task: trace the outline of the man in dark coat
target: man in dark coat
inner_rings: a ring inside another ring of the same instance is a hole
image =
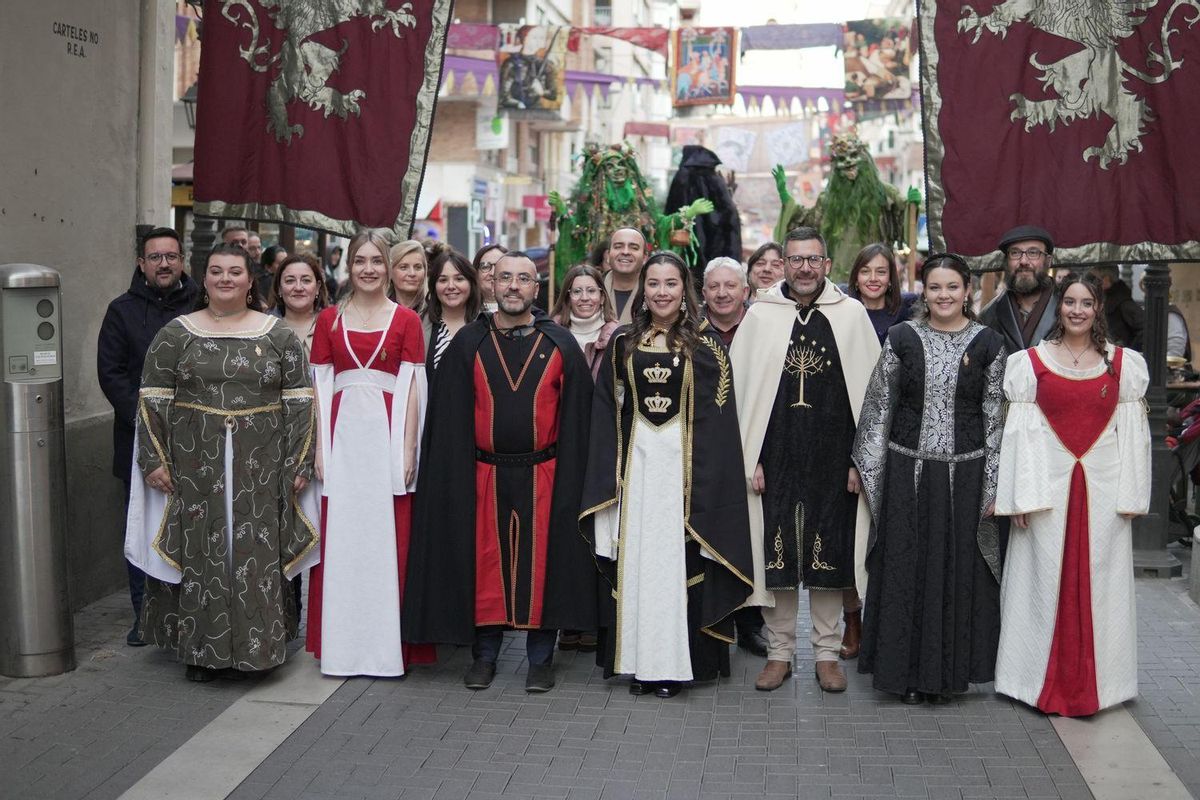
[[[525,630],[529,669],[525,690],[542,693],[554,687],[552,657],[558,629],[595,630],[597,626],[597,573],[592,553],[578,525],[587,455],[593,380],[581,350],[569,330],[530,312],[538,286],[535,263],[523,252],[510,251],[497,261],[494,272],[498,310],[462,328],[447,347],[432,380],[415,504],[403,612],[405,638],[409,641],[473,645],[474,663],[463,681],[469,689],[484,689],[492,683],[504,630]]]
[[[723,256],[742,261],[740,217],[725,179],[714,169],[722,162],[715,153],[699,145],[686,145],[683,149],[680,166],[671,183],[665,207],[669,209],[680,209],[701,198],[709,199],[716,206],[711,213],[695,218],[694,230],[700,258],[692,265],[697,288],[702,285],[704,266],[714,259]]]
[[[147,232],[140,244],[137,265],[128,291],[111,302],[100,329],[97,348],[97,373],[101,388],[114,410],[113,436],[114,444],[113,474],[123,482],[127,504],[132,479],[133,445],[138,394],[145,355],[154,337],[167,322],[194,309],[199,287],[183,271],[184,263],[182,243],[175,229],[160,227]],[[144,645],[138,630],[144,584],[144,573],[127,562],[131,600],[134,611],[134,624],[127,637],[127,643],[134,647]]]
[[[1000,240],[998,248],[1006,257],[1005,280],[1005,291],[999,294],[980,312],[979,321],[1004,336],[1006,349],[1011,354],[1039,344],[1052,327],[1055,313],[1054,286],[1050,271],[1053,261],[1053,241],[1048,231],[1034,226],[1022,225],[1008,231]]]
[[[1141,351],[1143,344],[1143,335],[1145,324],[1145,315],[1142,306],[1133,299],[1131,289],[1120,277],[1118,267],[1111,265],[1095,266],[1089,271],[1101,282],[1104,292],[1104,310],[1110,339],[1117,345]]]

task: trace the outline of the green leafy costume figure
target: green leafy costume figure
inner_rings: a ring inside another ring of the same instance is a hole
[[[906,199],[896,188],[883,182],[865,144],[853,134],[835,136],[831,145],[832,169],[827,185],[811,209],[797,204],[787,190],[785,169],[779,164],[772,171],[782,205],[780,217],[774,232],[776,241],[782,242],[789,231],[802,225],[817,228],[826,240],[833,263],[831,278],[841,284],[848,280],[850,268],[859,251],[868,244],[880,241],[892,247],[904,243]]]
[[[699,257],[695,236],[691,231],[694,219],[713,210],[712,201],[702,198],[670,214],[661,213],[654,198],[652,190],[641,174],[633,148],[628,143],[606,146],[589,142],[581,153],[582,175],[567,203],[557,192],[552,192],[548,199],[553,211],[558,231],[558,239],[555,249],[555,281],[559,283],[568,269],[586,260],[590,248],[620,228],[630,227],[642,231],[650,249],[671,249],[681,255],[691,267]]]

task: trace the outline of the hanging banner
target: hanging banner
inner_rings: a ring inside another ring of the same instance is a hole
[[[885,100],[911,100],[913,87],[910,75],[912,53],[910,46],[910,21],[895,19],[849,21],[844,25],[843,44],[845,79],[845,99],[854,102]]]
[[[736,30],[732,28],[685,28],[674,30],[671,67],[673,104],[677,107],[718,104],[732,104],[736,93],[735,80],[735,58],[731,57],[736,39]]]
[[[769,131],[764,135],[769,159],[772,165],[780,165],[788,167],[808,161],[810,156],[809,125],[801,123],[797,123]]]
[[[750,168],[750,159],[757,141],[758,135],[755,131],[736,127],[722,126],[717,128],[712,133],[713,144],[711,148],[720,158],[725,167],[736,172],[747,172]]]
[[[502,114],[515,119],[559,119],[565,95],[566,55],[570,27],[499,25],[501,39],[496,59],[499,76],[498,91],[498,109]]]
[[[923,111],[930,247],[962,253],[981,270],[1003,266],[995,245],[1002,232],[1021,223],[1042,226],[1054,236],[1056,262],[1067,264],[1200,260],[1200,216],[1184,210],[1200,207],[1200,150],[1196,148],[1195,121],[1200,118],[1200,26],[1200,4],[1193,0],[1133,4],[1119,0],[1099,0],[1091,5],[1086,25],[1070,25],[1049,13],[1057,5],[999,6],[983,15],[967,2],[925,0],[920,6]]]
[[[361,227],[385,228],[408,239],[422,179],[452,0],[390,0],[370,12],[338,0],[309,0],[278,5],[257,0],[210,0],[206,4],[198,93],[195,145],[195,210],[198,215],[281,222],[352,237]]]
[[[814,24],[774,24],[746,27],[740,30],[740,51],[744,53],[751,50],[775,50],[802,49],[816,47],[836,47],[842,43],[843,26],[835,23],[818,23]]]

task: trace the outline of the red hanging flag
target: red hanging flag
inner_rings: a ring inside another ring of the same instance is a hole
[[[962,253],[983,269],[1002,266],[995,245],[1002,232],[1018,224],[1037,224],[1055,236],[1057,262],[1069,264],[1162,260],[1200,261],[1200,217],[1191,211],[1200,205],[1200,150],[1195,145],[1195,122],[1200,116],[1200,24],[1200,0],[1094,0],[1083,13],[1069,0],[985,2],[950,0],[923,0],[920,10],[922,83],[931,248]]]
[[[409,236],[425,162],[453,0],[206,0],[197,109],[195,197],[198,215],[277,221],[351,236],[361,227],[388,228],[403,239]]]

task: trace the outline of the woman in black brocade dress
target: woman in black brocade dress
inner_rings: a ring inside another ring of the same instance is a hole
[[[872,674],[876,689],[902,695],[905,703],[944,702],[971,684],[993,680],[999,632],[999,544],[997,528],[992,520],[1002,428],[1001,406],[1006,352],[1000,335],[973,320],[968,266],[956,256],[930,257],[923,269],[925,315],[891,329],[867,391],[855,440],[854,456],[872,512],[873,528],[866,564],[869,576],[859,672]]]

